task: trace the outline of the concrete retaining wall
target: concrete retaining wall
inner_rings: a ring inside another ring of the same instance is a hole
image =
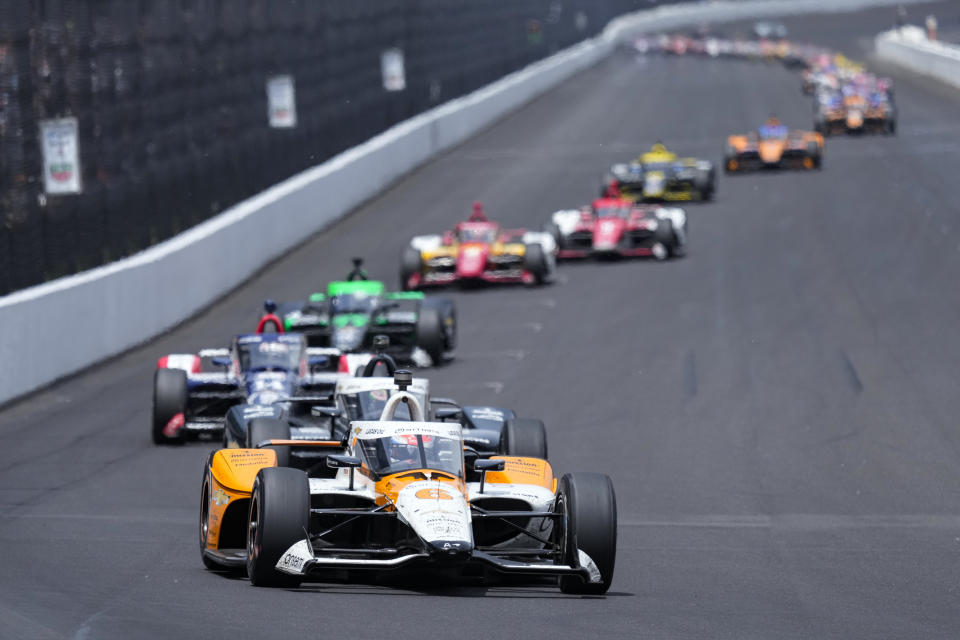
[[[876,54],[878,58],[916,73],[928,76],[956,87],[960,87],[960,46],[928,40],[924,30],[915,26],[906,26],[901,29],[896,29],[879,34],[875,39]]]

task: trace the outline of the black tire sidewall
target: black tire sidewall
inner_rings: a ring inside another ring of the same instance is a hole
[[[531,457],[548,460],[548,444],[546,430],[543,422],[537,419],[519,418],[514,418],[506,421],[501,431],[499,450],[501,454],[511,456]]]
[[[253,586],[290,587],[299,585],[301,578],[276,571],[276,564],[287,550],[298,541],[304,539],[309,524],[310,492],[307,476],[304,472],[289,468],[269,467],[260,470],[254,483],[250,507],[250,521],[255,517],[254,510],[258,510],[256,528],[251,546],[248,533],[248,574]]]
[[[182,434],[174,438],[169,438],[163,434],[163,430],[169,421],[177,414],[185,412],[187,401],[187,373],[181,370],[164,368],[155,370],[154,377],[152,415],[152,426],[151,431],[154,444],[176,444],[183,441]]]
[[[417,320],[417,345],[429,355],[434,365],[438,365],[442,362],[445,344],[447,342],[440,310],[432,307],[425,308],[421,307]]]
[[[561,576],[560,589],[566,593],[591,594],[601,594],[607,591],[612,581],[616,556],[617,526],[616,499],[612,483],[607,475],[595,473],[564,474],[559,484],[559,492],[566,515],[566,524],[564,557],[565,563],[579,567],[578,549],[583,550],[593,561],[601,573],[602,583],[586,583],[576,576]]]
[[[423,263],[420,251],[411,246],[407,246],[404,250],[401,257],[401,268],[400,272],[401,284],[402,289],[407,290],[410,277],[416,273],[422,272]]]
[[[543,284],[546,279],[548,272],[547,260],[542,245],[535,243],[526,245],[524,260],[524,266],[526,270],[533,274],[536,284]]]

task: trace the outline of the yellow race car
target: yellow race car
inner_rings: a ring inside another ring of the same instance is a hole
[[[222,449],[212,454],[205,468],[201,497],[200,544],[203,563],[209,567],[244,567],[255,586],[296,587],[303,581],[319,581],[357,574],[432,568],[453,575],[506,575],[555,578],[563,592],[601,594],[608,590],[614,573],[617,531],[616,500],[610,477],[600,474],[567,474],[558,479],[546,459],[500,455],[483,457],[464,444],[460,422],[429,422],[417,395],[406,390],[413,380],[409,371],[395,372],[397,391],[387,402],[378,421],[352,421],[345,442],[314,442],[316,447],[329,449],[325,466],[335,471],[335,477],[315,477],[302,470],[277,466],[274,447],[288,446],[292,441],[265,440],[252,449]]]
[[[601,190],[601,198],[625,198],[637,201],[705,201],[713,199],[716,189],[716,174],[714,166],[710,161],[693,158],[683,158],[672,152],[662,143],[656,143],[651,149],[632,162],[614,165],[604,179]]]

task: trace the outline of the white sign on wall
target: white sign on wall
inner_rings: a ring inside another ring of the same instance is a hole
[[[292,128],[296,126],[296,113],[294,81],[291,75],[282,75],[268,78],[266,84],[268,103],[268,116],[270,128]]]
[[[383,51],[381,58],[381,66],[384,89],[388,91],[403,91],[406,87],[405,77],[404,54],[402,50],[398,48]]]
[[[44,186],[45,193],[49,195],[78,194],[82,191],[81,175],[79,157],[78,120],[73,117],[40,121],[39,123],[42,149]]]

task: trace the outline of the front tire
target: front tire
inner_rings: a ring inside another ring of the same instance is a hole
[[[547,437],[544,424],[541,420],[531,419],[516,418],[507,420],[502,429],[498,449],[501,454],[509,456],[531,457],[548,460],[548,453]]]
[[[211,453],[204,467],[204,471],[202,484],[201,505],[199,527],[199,538],[201,558],[203,565],[209,570],[218,570],[223,568],[206,556],[204,552],[206,548],[207,540],[209,533],[209,506],[211,485],[210,480],[210,464],[213,454]]]
[[[164,429],[170,421],[179,414],[183,415],[186,409],[188,392],[187,387],[187,375],[183,370],[162,368],[155,371],[152,416],[152,439],[155,444],[181,444],[184,440],[182,427],[176,437],[169,437],[164,434]]]
[[[586,553],[600,572],[600,582],[587,582],[576,576],[560,576],[561,592],[573,594],[592,594],[597,595],[606,593],[611,584],[615,566],[617,533],[617,516],[615,492],[610,478],[603,474],[591,473],[565,474],[561,479],[558,492],[558,503],[566,515],[566,529],[563,533],[564,549],[564,562],[572,566],[581,566],[579,551]]]
[[[310,508],[310,492],[307,476],[303,471],[287,468],[269,467],[260,470],[255,480],[251,497],[247,539],[247,571],[253,586],[294,588],[299,585],[303,577],[282,573],[276,569],[276,564],[287,550],[295,543],[307,537]]]
[[[247,448],[255,448],[257,444],[266,440],[290,440],[290,426],[283,421],[273,418],[253,418],[248,424],[245,443]],[[273,450],[276,454],[278,467],[289,467],[289,446],[271,446],[266,448]]]
[[[532,274],[537,285],[544,285],[549,272],[546,256],[542,246],[536,243],[526,245],[524,260],[524,268]]]

